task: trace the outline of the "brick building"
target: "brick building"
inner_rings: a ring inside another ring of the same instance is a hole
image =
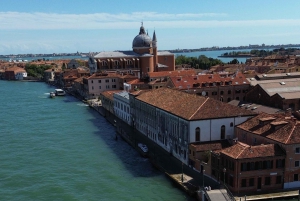
[[[174,88],[185,91],[189,93],[195,94],[208,97],[225,102],[229,102],[232,100],[245,100],[245,96],[249,89],[250,85],[248,81],[242,73],[236,73],[229,76],[226,74],[211,74],[191,75],[183,76],[169,77],[166,86],[172,88]]]
[[[290,79],[279,79],[259,81],[253,81],[257,84],[246,94],[246,101],[261,104],[268,106],[279,108],[285,110],[289,108],[294,111],[300,109],[300,78],[292,78]]]
[[[300,135],[299,137],[300,129],[300,123],[295,118],[291,117],[291,113],[283,114],[270,114],[262,113],[257,116],[250,119],[241,124],[236,127],[236,136],[238,140],[251,146],[261,145],[276,144],[280,146],[284,151],[286,155],[284,160],[276,162],[273,159],[273,167],[280,166],[284,168],[282,171],[270,172],[270,175],[284,175],[284,177],[281,184],[283,189],[290,188],[300,188]],[[274,183],[275,177],[270,181]],[[261,174],[258,170],[258,175]]]

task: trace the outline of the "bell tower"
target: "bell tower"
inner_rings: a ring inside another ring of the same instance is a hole
[[[153,63],[154,67],[153,68],[156,73],[158,71],[157,67],[158,65],[157,50],[157,40],[155,30],[154,31],[152,40],[153,56]]]

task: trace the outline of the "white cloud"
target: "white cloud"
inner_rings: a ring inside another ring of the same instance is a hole
[[[0,29],[12,30],[16,29],[33,30],[62,29],[66,30],[71,29],[78,29],[82,30],[89,29],[129,29],[136,28],[138,23],[144,20],[145,22],[145,27],[168,28],[206,28],[229,27],[252,27],[265,26],[269,27],[282,26],[300,26],[300,19],[293,19],[251,20],[223,20],[228,18],[226,13],[185,13],[173,14],[167,13],[145,12],[124,13],[116,14],[103,13],[85,14],[69,14],[47,13],[33,13],[11,12],[0,12]]]

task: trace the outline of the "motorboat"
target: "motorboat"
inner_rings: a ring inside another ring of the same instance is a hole
[[[140,152],[143,157],[147,157],[148,153],[148,149],[147,145],[140,143],[138,143],[138,147]]]
[[[65,96],[66,94],[64,90],[60,89],[55,89],[55,95],[58,96]]]
[[[55,92],[50,92],[50,98],[54,98],[55,96]]]

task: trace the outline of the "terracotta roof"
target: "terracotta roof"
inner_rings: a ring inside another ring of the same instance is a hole
[[[167,77],[181,76],[190,75],[194,75],[196,74],[195,70],[182,70],[178,71],[179,70],[175,71],[169,71],[153,72],[149,72],[148,74],[150,78]]]
[[[131,94],[135,96],[141,95],[141,94],[149,91],[152,89],[148,89],[144,90],[140,90],[134,91],[135,90],[130,91],[130,95]]]
[[[237,126],[239,128],[249,132],[256,135],[260,135],[272,140],[285,144],[295,144],[300,143],[300,126],[299,122],[295,119],[290,117],[291,116],[286,116],[283,114],[270,114],[262,113],[252,118]],[[271,119],[269,121],[265,121],[266,117],[267,118]],[[267,123],[262,123],[262,122],[266,122]]]
[[[176,90],[167,88],[160,88],[158,89],[152,90],[146,93],[141,94],[137,99],[178,116],[188,120],[209,119],[218,118],[222,118],[240,116],[250,116],[255,115],[253,112],[236,107],[213,99],[195,95],[196,94],[190,94]]]
[[[107,98],[111,100],[113,100],[113,95],[116,93],[118,93],[122,91],[123,90],[115,90],[111,91],[106,91],[99,93],[102,95]]]
[[[242,73],[238,73],[238,74],[231,76],[224,75],[218,74],[210,74],[194,75],[175,77],[170,77],[170,78],[172,82],[176,89],[177,88],[182,89],[182,90],[192,88],[202,88],[202,84],[211,83],[223,83],[221,86],[225,85],[225,82],[231,82],[231,85],[238,85],[249,84],[249,82]]]
[[[190,146],[195,147],[197,152],[206,151],[219,151],[230,146],[229,142],[226,140],[219,140],[217,141],[201,142],[191,143]]]
[[[135,79],[127,82],[125,83],[132,84],[136,84],[134,85],[142,84],[146,84],[147,82],[148,81],[144,81],[139,79]]]
[[[224,149],[220,152],[230,157],[235,159],[258,158],[266,157],[283,156],[285,155],[284,151],[281,149],[279,145],[275,144],[268,144],[264,145],[250,146],[246,144],[239,142],[236,143],[236,144],[230,147]]]
[[[20,72],[26,72],[26,70],[22,68],[14,66],[14,67],[7,68],[5,71],[9,71]]]
[[[116,73],[94,73],[94,74],[87,78],[88,79],[94,79],[109,78],[117,78],[121,77],[121,75]]]

